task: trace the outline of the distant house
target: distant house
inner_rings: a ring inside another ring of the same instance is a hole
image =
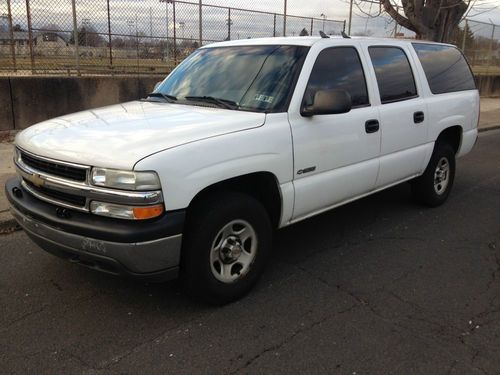
[[[28,45],[29,41],[29,33],[25,31],[14,31],[13,34],[14,45],[19,47],[24,45]],[[10,45],[11,43],[11,36],[9,32],[0,32],[0,45]]]
[[[67,53],[68,42],[62,35],[56,32],[45,31],[41,32],[32,32],[32,41],[35,54],[41,56],[55,55]],[[29,53],[29,33],[26,31],[17,31],[13,33],[13,39],[16,53],[21,55]],[[11,36],[9,32],[0,32],[0,52],[5,53],[10,53]]]
[[[68,45],[68,41],[58,32],[45,31],[43,32],[38,32],[34,37],[38,45],[42,47],[62,47]]]

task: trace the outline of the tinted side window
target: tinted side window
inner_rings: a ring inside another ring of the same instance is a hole
[[[442,93],[476,89],[475,81],[470,69],[461,52],[456,47],[419,43],[412,43],[425,72],[430,88],[433,94],[440,94]]]
[[[310,76],[306,91],[305,97],[306,103],[311,103],[315,93],[318,90],[324,90],[333,89],[346,90],[351,95],[352,103],[352,107],[356,107],[369,105],[369,101],[364,73],[359,56],[355,48],[351,47],[335,47],[321,51],[317,58]]]
[[[412,98],[417,96],[417,92],[413,75],[408,59],[403,50],[397,47],[369,47],[369,52],[375,71],[382,104]]]

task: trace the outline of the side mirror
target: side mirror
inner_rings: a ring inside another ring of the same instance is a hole
[[[352,106],[351,97],[347,91],[343,90],[318,90],[315,94],[311,105],[303,105],[301,111],[301,115],[305,117],[310,117],[314,115],[337,114],[350,112]]]
[[[162,81],[158,82],[154,85],[153,93],[154,92],[155,92],[162,82]]]

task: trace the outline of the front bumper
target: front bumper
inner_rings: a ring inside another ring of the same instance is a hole
[[[68,215],[58,217],[58,207],[35,198],[22,188],[19,178],[15,177],[7,181],[5,191],[10,204],[12,214],[33,241],[46,251],[63,258],[100,271],[118,275],[125,275],[148,280],[162,281],[177,277],[179,267],[183,225],[185,216],[185,211],[174,211],[155,219],[139,222],[108,218],[70,210]],[[16,188],[21,190],[22,194],[13,194]]]

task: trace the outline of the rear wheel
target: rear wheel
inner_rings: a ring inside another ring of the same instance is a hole
[[[453,149],[448,143],[437,143],[434,150],[428,165],[423,175],[412,181],[412,192],[417,201],[428,206],[433,207],[439,206],[445,202],[451,190],[454,181],[455,171],[455,154]]]
[[[189,219],[183,249],[181,271],[186,286],[189,292],[196,297],[210,303],[217,304],[227,303],[239,298],[248,292],[257,281],[263,271],[271,244],[271,226],[268,214],[260,202],[248,195],[230,192],[213,195],[195,205]]]

